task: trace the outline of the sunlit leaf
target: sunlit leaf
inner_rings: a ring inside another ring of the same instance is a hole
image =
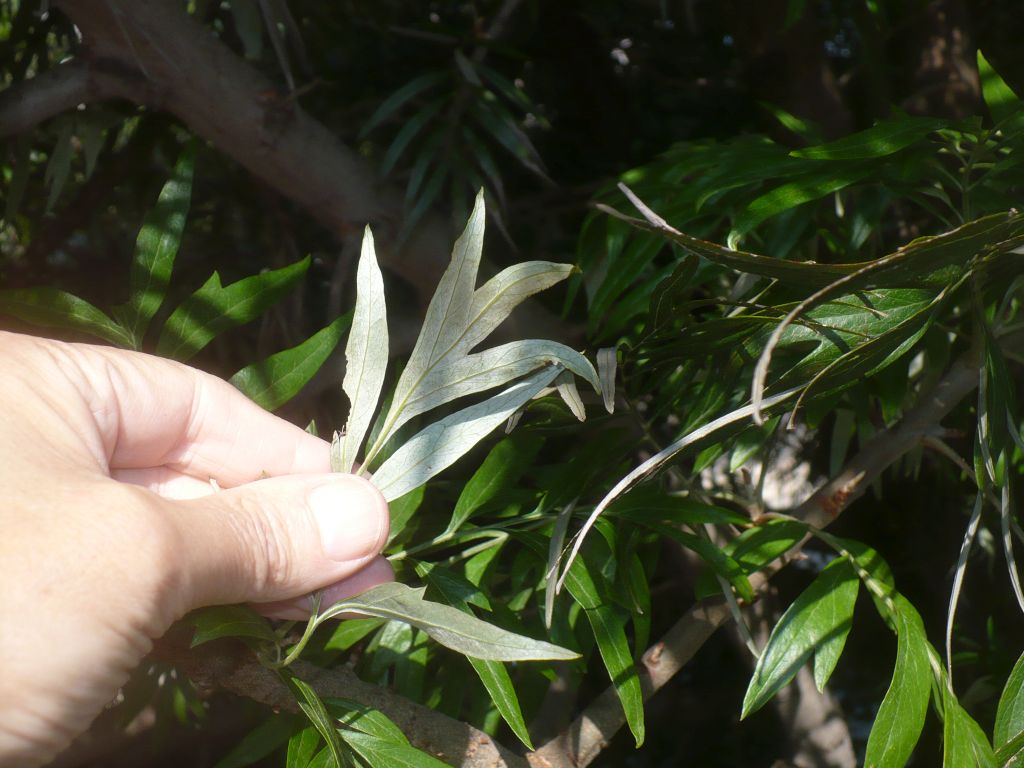
[[[763,706],[794,677],[801,667],[814,656],[816,684],[822,689],[840,655],[852,623],[853,610],[859,586],[859,579],[848,561],[840,559],[830,564],[790,606],[778,621],[759,659],[745,696],[741,718],[745,717]]]
[[[295,347],[274,354],[262,361],[243,368],[231,377],[230,382],[260,406],[271,411],[276,410],[293,398],[312,378],[331,354],[351,322],[351,314],[346,314]]]
[[[376,258],[372,234],[367,226],[364,234],[357,274],[357,299],[346,349],[346,370],[343,386],[350,407],[345,432],[342,438],[340,460],[332,469],[336,472],[350,472],[355,464],[358,452],[375,413],[387,368],[389,348],[387,320],[382,276]]]
[[[464,409],[433,423],[406,442],[375,471],[372,480],[387,500],[398,498],[419,486],[456,461],[484,437],[506,421],[517,409],[524,405],[553,380],[561,370],[557,365],[544,369],[483,402]]]
[[[468,656],[499,661],[521,661],[577,658],[578,654],[551,644],[506,631],[449,606],[423,599],[423,589],[414,589],[397,582],[391,582],[371,589],[356,597],[343,600],[321,613],[321,621],[346,612],[400,621],[422,630],[439,643]]]
[[[302,278],[311,262],[309,257],[289,266],[246,278],[224,287],[218,273],[214,272],[207,282],[175,309],[161,331],[156,350],[158,355],[186,361],[202,349],[216,336],[224,331],[257,318],[278,301]]]

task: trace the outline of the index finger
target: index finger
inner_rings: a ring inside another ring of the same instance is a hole
[[[329,443],[262,409],[226,382],[214,376],[182,364],[149,355],[86,345],[69,345],[72,359],[91,385],[89,397],[111,470],[167,466],[174,470],[205,480],[212,478],[227,488],[264,477],[296,473],[322,473],[330,471]]]

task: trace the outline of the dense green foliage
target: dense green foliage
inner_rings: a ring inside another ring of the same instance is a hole
[[[840,691],[851,745],[865,765],[1016,766],[1024,753],[1023,595],[1014,553],[1024,541],[1015,505],[1024,459],[1018,391],[1024,351],[1024,218],[1017,211],[1024,182],[1024,71],[994,42],[1000,69],[972,49],[966,65],[980,76],[980,100],[948,109],[898,109],[865,107],[839,131],[820,120],[728,90],[729,74],[760,43],[744,25],[703,8],[692,53],[682,54],[673,16],[636,4],[553,10],[540,4],[432,5],[429,17],[400,3],[350,4],[343,13],[314,2],[293,2],[264,28],[265,3],[190,3],[188,11],[255,67],[273,75],[397,189],[399,221],[370,221],[395,250],[416,243],[434,210],[466,230],[438,287],[404,283],[401,258],[381,261],[368,234],[358,258],[292,207],[253,184],[207,140],[160,114],[107,101],[61,115],[12,141],[2,159],[6,202],[0,238],[0,311],[13,325],[186,359],[220,373],[263,406],[323,432],[350,427],[333,445],[336,470],[363,460],[393,501],[388,555],[401,582],[319,611],[305,627],[270,621],[239,605],[196,613],[194,645],[235,637],[288,684],[303,718],[258,712],[217,766],[442,765],[384,715],[355,701],[324,697],[292,672],[296,659],[342,669],[530,751],[543,745],[610,684],[633,740],[615,739],[604,764],[623,764],[634,745],[656,765],[689,751],[699,765],[762,765],[800,750],[794,719],[775,697],[809,664],[817,691]],[[834,69],[877,84],[880,36],[895,41],[921,19],[892,3],[785,4],[781,35],[820,24]],[[674,682],[645,708],[638,658],[697,599],[728,606],[735,643],[707,644],[685,683]],[[14,85],[81,51],[67,19],[0,2],[3,81]],[[186,681],[140,672],[125,717],[151,701],[175,709],[181,722],[218,727],[210,705]],[[560,323],[529,331],[546,339],[510,342],[482,351],[476,346],[521,302],[552,318],[559,302],[538,291],[563,281]],[[612,133],[572,112],[658,103],[664,122],[638,109]],[[570,57],[567,18],[605,55],[599,74]],[[665,83],[706,79],[730,96],[717,112],[699,92]],[[699,698],[700,685],[719,690],[707,703],[681,705],[666,717],[658,698]],[[477,288],[480,247],[485,257],[509,265]],[[596,82],[609,90],[586,101],[571,86]],[[367,376],[338,375],[341,352]],[[812,494],[829,477],[843,481],[823,499]],[[108,277],[95,283],[84,276],[98,262]],[[767,494],[802,470],[793,490]],[[326,621],[343,610],[366,618]],[[833,698],[810,704],[840,713]]]

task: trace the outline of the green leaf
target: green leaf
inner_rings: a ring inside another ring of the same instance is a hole
[[[650,520],[695,526],[707,524],[728,524],[746,527],[751,525],[750,518],[725,508],[704,503],[680,493],[667,493],[655,487],[644,487],[633,490],[616,500],[608,509],[608,515],[626,517],[635,521]]]
[[[150,321],[159,309],[165,297],[184,230],[191,199],[195,154],[194,148],[190,147],[182,151],[171,177],[162,188],[155,206],[148,212],[138,235],[130,269],[129,298],[123,320],[137,345],[141,345]]]
[[[869,736],[866,751],[865,768],[903,768],[908,761],[920,736],[927,710],[932,678],[928,655],[928,645],[922,621],[915,608],[898,594],[893,601],[896,609],[894,617],[897,633],[897,654],[892,681],[879,709]]]
[[[308,768],[316,755],[322,739],[318,730],[312,726],[308,726],[293,734],[288,742],[286,768]]]
[[[996,768],[996,763],[992,748],[981,728],[962,707],[948,688],[943,688],[943,706],[944,720],[943,743],[944,747],[943,768]]]
[[[344,436],[341,441],[340,463],[331,466],[334,472],[351,472],[367,431],[372,421],[380,396],[387,367],[389,350],[386,310],[382,276],[376,258],[372,233],[368,226],[364,232],[357,274],[357,295],[352,326],[346,348],[346,370],[343,385],[350,407]]]
[[[821,198],[845,188],[873,174],[877,170],[868,165],[860,164],[852,167],[836,168],[826,171],[809,174],[777,187],[752,201],[736,218],[728,238],[731,247],[741,238],[766,220],[797,206]]]
[[[534,458],[543,443],[542,439],[536,436],[519,434],[498,442],[491,450],[478,469],[466,483],[457,501],[448,527],[448,531],[455,531],[478,510],[502,492],[516,483]]]
[[[186,361],[201,350],[216,336],[224,331],[257,318],[278,301],[303,277],[310,263],[310,257],[285,267],[245,278],[225,287],[221,283],[219,275],[216,271],[206,283],[174,310],[161,331],[156,350],[158,355]]]
[[[625,632],[625,623],[620,620],[597,586],[601,577],[592,551],[584,549],[584,556],[570,564],[565,575],[565,586],[576,602],[582,607],[594,634],[598,649],[623,708],[629,726],[638,747],[643,743],[645,736],[643,693]],[[524,539],[533,549],[539,545],[530,539]],[[543,552],[542,545],[539,554]]]
[[[379,710],[349,699],[334,697],[324,698],[324,703],[331,715],[345,726],[384,740],[399,744],[409,744],[408,740],[399,727]]]
[[[322,612],[319,622],[345,612],[400,621],[422,630],[437,642],[462,654],[478,658],[502,661],[516,661],[562,659],[568,660],[577,658],[579,654],[543,641],[536,640],[501,629],[449,606],[428,601],[423,598],[424,588],[414,589],[396,581],[372,588],[358,596],[341,601]]]
[[[262,361],[243,368],[231,377],[230,383],[266,410],[273,411],[281,407],[295,396],[317,372],[333,351],[352,320],[351,313],[340,317],[305,341],[294,347],[274,354]]]
[[[1024,731],[1024,654],[1022,654],[1014,666],[1007,680],[999,701],[994,729],[993,740],[995,746],[1000,749]]]
[[[432,424],[414,436],[386,460],[374,473],[372,481],[388,501],[402,496],[421,485],[457,460],[554,380],[561,370],[557,365],[542,370],[485,401],[456,412]]]
[[[404,85],[390,95],[376,110],[360,132],[360,138],[367,136],[371,131],[390,117],[416,96],[445,81],[448,76],[446,72],[430,72],[415,78]]]
[[[296,726],[296,722],[293,717],[285,715],[272,715],[269,719],[247,734],[222,758],[215,764],[213,768],[243,768],[259,761],[269,755],[288,741]],[[287,765],[292,768],[291,759]]]
[[[190,647],[195,647],[206,642],[223,637],[244,637],[273,642],[277,639],[268,621],[250,608],[239,605],[217,606],[200,609],[190,614],[190,620],[196,629]]]
[[[625,716],[638,748],[644,743],[645,731],[642,689],[625,632],[625,624],[610,605],[601,605],[593,608],[586,608],[584,612],[593,631],[600,653],[624,710]],[[567,581],[567,588],[572,592],[572,585]]]
[[[496,708],[510,728],[528,749],[534,749],[510,675],[502,662],[468,657],[467,659],[482,682]],[[425,567],[421,573],[433,587],[437,589],[448,604],[467,614],[474,615],[466,595],[479,592],[478,588],[458,575],[440,566]]]
[[[368,733],[346,730],[341,732],[342,738],[371,766],[385,766],[397,768],[448,768],[448,764],[409,744],[403,744],[382,739]]]
[[[977,63],[984,101],[988,107],[995,122],[1000,123],[1018,113],[1021,106],[1019,98],[987,60],[980,49],[977,54]]]
[[[841,653],[852,623],[853,610],[859,587],[858,576],[847,559],[837,559],[827,566],[815,580],[790,606],[778,621],[758,662],[744,698],[741,719],[761,708],[796,675],[801,666],[814,656],[816,684],[822,689]]]
[[[327,743],[328,748],[336,765],[342,767],[350,765],[347,750],[341,739],[334,721],[316,692],[309,684],[295,676],[286,670],[281,670],[280,673],[285,682],[296,696],[298,705]]]
[[[827,144],[796,150],[789,154],[794,157],[816,160],[825,160],[862,161],[891,155],[920,141],[929,134],[946,126],[947,121],[924,117],[901,116],[893,119],[879,122],[873,127]]]
[[[93,305],[69,293],[49,287],[0,290],[0,314],[5,314],[39,326],[85,333],[124,348],[133,348],[133,339],[121,326]]]

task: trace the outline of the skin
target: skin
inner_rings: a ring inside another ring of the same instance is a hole
[[[380,554],[388,535],[387,503],[367,481],[351,475],[329,474],[329,444],[255,406],[224,381],[189,367],[150,356],[95,346],[64,343],[0,332],[0,659],[0,765],[44,765],[87,728],[170,624],[199,606],[248,602],[270,615],[297,619],[307,614],[305,594],[326,586],[325,605],[392,578],[392,571]]]

